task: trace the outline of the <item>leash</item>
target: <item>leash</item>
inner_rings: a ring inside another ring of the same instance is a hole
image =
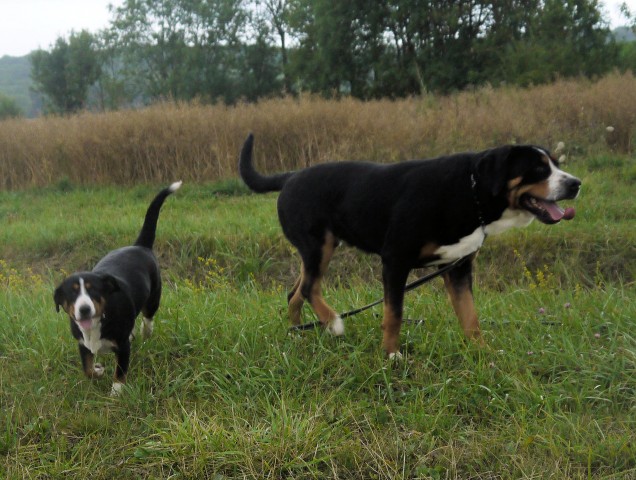
[[[453,269],[463,263],[472,254],[460,258],[450,263],[443,266],[436,271],[421,277],[418,279],[406,285],[404,291],[407,292],[412,290]],[[383,302],[385,298],[381,298],[364,306],[342,313],[339,315],[342,319],[353,316],[371,308]],[[320,321],[317,321],[289,327],[289,331],[303,331],[313,329],[320,325]]]

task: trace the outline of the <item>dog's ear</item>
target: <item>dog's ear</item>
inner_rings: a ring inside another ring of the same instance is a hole
[[[105,274],[100,276],[104,284],[104,292],[110,294],[121,290],[120,284],[116,278],[109,274]]]
[[[486,188],[492,196],[496,196],[503,192],[506,185],[508,174],[508,160],[512,150],[512,146],[503,146],[486,151],[483,156],[479,159],[476,166],[477,172],[477,182],[482,188]]]
[[[56,289],[53,297],[55,302],[56,308],[56,312],[60,313],[59,312],[64,300],[63,285],[59,285]]]

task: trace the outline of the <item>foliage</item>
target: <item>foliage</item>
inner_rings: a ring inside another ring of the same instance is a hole
[[[31,64],[27,56],[21,57],[15,57],[5,56],[0,58],[0,94],[13,100],[20,111],[27,116],[32,116],[39,104],[35,94],[30,90],[31,84],[30,71],[31,73]]]
[[[6,95],[0,94],[0,120],[22,116],[22,112],[18,106],[16,101]]]
[[[55,112],[68,113],[74,112],[86,107],[89,87],[94,84],[100,75],[101,69],[96,51],[95,38],[86,30],[79,33],[71,33],[68,41],[62,37],[58,38],[51,51],[39,50],[31,54],[32,70],[32,76],[35,89],[47,96],[51,103],[51,107]]]
[[[496,83],[503,81],[516,84],[543,83],[562,77],[583,75],[592,76],[607,72],[615,63],[615,45],[607,42],[608,30],[601,16],[597,0],[582,0],[558,1],[518,0],[510,2],[441,1],[387,0],[372,3],[296,0],[292,3],[291,26],[297,34],[299,44],[290,66],[303,88],[327,94],[340,93],[346,84],[353,95],[359,98],[412,95],[425,91],[448,92],[487,82]]]
[[[262,49],[255,60],[251,54],[249,46],[241,43],[240,38],[247,28],[248,15],[243,0],[188,1],[178,0],[149,0],[135,1],[129,0],[113,10],[113,20],[106,39],[108,46],[112,45],[114,54],[121,59],[122,65],[119,73],[127,84],[134,89],[129,93],[133,98],[150,99],[171,98],[176,100],[198,98],[232,101],[247,93],[246,89],[253,80],[265,81],[273,75],[267,71],[267,60],[272,56],[256,42],[254,49]]]
[[[618,66],[621,71],[636,71],[636,41],[634,42],[620,44],[618,62]]]
[[[113,8],[110,26],[91,39],[73,35],[69,44],[61,37],[51,52],[39,51],[33,57],[35,84],[52,98],[58,111],[72,111],[86,105],[85,87],[97,82],[90,100],[101,109],[143,105],[166,99],[235,102],[292,93],[313,92],[328,96],[352,95],[356,98],[397,98],[428,92],[447,93],[486,84],[534,85],[562,78],[583,76],[595,78],[625,64],[601,14],[599,0],[512,0],[507,2],[420,0],[341,1],[323,0],[128,0]],[[87,65],[86,85],[78,83],[76,63],[74,74],[71,59],[80,57]],[[72,47],[83,38],[87,43],[82,54]]]

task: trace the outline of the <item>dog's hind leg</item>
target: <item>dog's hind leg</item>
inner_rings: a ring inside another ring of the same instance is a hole
[[[304,298],[301,292],[301,285],[303,280],[304,264],[301,264],[301,272],[288,296],[288,314],[292,325],[300,325],[301,321],[301,312],[304,302]]]
[[[478,340],[479,343],[483,343],[481,336],[479,323],[474,304],[472,289],[472,257],[443,275],[445,286],[455,312],[458,318],[466,337],[471,339]]]
[[[149,299],[146,304],[142,309],[143,320],[140,327],[142,339],[147,340],[152,335],[154,327],[154,322],[153,318],[159,307],[161,292],[161,284],[159,284],[151,294]]]
[[[154,328],[154,321],[152,317],[148,317],[144,315],[143,318],[142,323],[140,327],[142,339],[146,340],[150,338],[153,332]]]
[[[344,325],[342,320],[338,314],[326,303],[322,295],[321,283],[335,249],[338,245],[338,241],[331,232],[327,232],[320,248],[312,251],[306,251],[299,250],[303,259],[303,270],[299,289],[302,296],[309,301],[320,322],[327,330],[330,333],[337,336],[344,334]]]

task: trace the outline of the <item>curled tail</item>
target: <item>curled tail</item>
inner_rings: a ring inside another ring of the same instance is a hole
[[[239,172],[241,177],[247,186],[252,190],[258,193],[274,191],[280,191],[286,182],[293,174],[293,172],[264,176],[258,173],[254,168],[252,164],[253,136],[251,133],[247,138],[241,150],[239,162]]]
[[[149,206],[145,218],[144,223],[137,239],[134,245],[152,249],[154,243],[157,223],[161,207],[168,196],[176,191],[182,184],[181,180],[172,184],[158,193]]]

